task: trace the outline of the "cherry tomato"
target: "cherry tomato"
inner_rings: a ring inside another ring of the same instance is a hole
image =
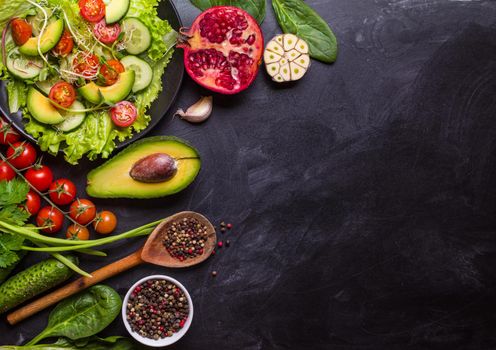
[[[133,124],[137,117],[137,110],[135,106],[131,102],[125,101],[121,101],[114,106],[110,110],[112,120],[116,126],[123,127],[127,127]]]
[[[66,82],[57,82],[51,89],[49,93],[49,98],[57,104],[65,108],[69,108],[73,103],[76,99],[76,92],[73,86]]]
[[[36,219],[36,223],[38,227],[46,227],[41,230],[47,233],[54,233],[60,230],[62,227],[64,219],[64,216],[62,212],[56,208],[49,206],[44,206],[38,213]]]
[[[4,161],[0,161],[0,181],[9,181],[13,179],[16,175],[15,171],[5,162]]]
[[[97,214],[95,219],[93,222],[93,226],[96,232],[100,234],[108,234],[112,232],[116,227],[117,223],[117,219],[116,217],[112,212],[108,211],[102,211]]]
[[[41,205],[41,199],[39,195],[35,192],[31,190],[27,193],[25,207],[26,209],[30,215],[35,215],[39,212]]]
[[[70,203],[75,199],[76,193],[76,188],[75,184],[71,181],[67,179],[61,178],[53,182],[49,187],[49,197],[55,204],[60,205],[66,205]]]
[[[100,64],[99,60],[97,56],[91,53],[83,52],[75,56],[73,60],[73,68],[76,73],[80,74],[87,79],[94,78],[98,72]]]
[[[116,83],[119,77],[119,74],[125,71],[125,69],[123,65],[117,60],[109,60],[103,64],[102,65],[100,69],[100,73],[103,79],[103,84],[107,86],[108,86],[112,85]]]
[[[26,168],[34,164],[36,160],[37,153],[34,147],[30,143],[24,142],[17,142],[13,144],[8,148],[7,153],[7,157],[9,161],[15,168],[20,169]]]
[[[101,20],[105,15],[105,5],[103,0],[79,0],[79,6],[82,17],[86,20],[90,22],[97,22]]]
[[[69,53],[71,53],[74,46],[74,42],[70,32],[68,29],[65,29],[61,38],[57,44],[53,50],[52,48],[52,53],[56,56],[66,57]]]
[[[32,28],[31,26],[26,20],[18,18],[14,18],[11,23],[12,33],[12,37],[16,45],[20,46],[26,43],[32,35]]]
[[[9,145],[19,141],[21,137],[20,136],[13,128],[11,125],[2,119],[0,119],[0,144]]]
[[[26,171],[25,176],[29,183],[38,190],[42,192],[46,191],[49,187],[53,180],[53,174],[49,167],[42,165],[36,165]]]
[[[96,208],[94,204],[90,200],[86,199],[78,199],[72,203],[70,207],[69,212],[70,217],[80,224],[85,225],[92,221],[95,217],[96,213]]]
[[[103,19],[95,24],[93,28],[93,32],[97,39],[101,42],[105,44],[111,44],[117,40],[121,32],[121,28],[118,23],[107,25],[105,19]]]
[[[90,235],[89,231],[86,227],[74,224],[73,224],[68,227],[66,232],[66,236],[68,239],[81,240],[88,240]]]

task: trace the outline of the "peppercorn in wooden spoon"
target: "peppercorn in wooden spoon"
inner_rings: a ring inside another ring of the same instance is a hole
[[[13,325],[54,304],[65,298],[81,291],[104,280],[141,264],[148,263],[171,268],[180,268],[192,266],[201,263],[211,255],[216,243],[216,233],[214,227],[207,218],[196,212],[187,211],[178,213],[167,218],[155,228],[146,241],[144,246],[132,254],[113,263],[103,267],[91,273],[92,277],[82,277],[55,291],[15,311],[7,316],[8,322]]]

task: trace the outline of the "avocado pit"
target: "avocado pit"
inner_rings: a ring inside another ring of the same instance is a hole
[[[158,183],[167,181],[174,176],[177,171],[177,163],[175,159],[166,153],[154,153],[138,160],[132,167],[129,174],[133,180],[146,183]]]

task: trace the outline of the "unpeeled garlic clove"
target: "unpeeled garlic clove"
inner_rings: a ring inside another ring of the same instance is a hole
[[[182,109],[180,109],[174,114],[179,116],[183,119],[189,122],[194,123],[200,123],[206,120],[211,115],[213,107],[213,97],[211,96],[201,97],[200,100],[191,106],[185,111]]]

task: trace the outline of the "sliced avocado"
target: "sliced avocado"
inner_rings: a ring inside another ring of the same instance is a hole
[[[50,23],[46,28],[41,38],[40,43],[40,47],[41,53],[45,53],[49,51],[56,46],[60,39],[62,35],[64,28],[64,22],[61,18]],[[38,37],[31,37],[26,43],[19,47],[19,52],[26,55],[33,56],[38,56]]]
[[[42,123],[49,124],[57,124],[63,122],[64,120],[63,116],[59,112],[52,104],[49,99],[40,92],[33,87],[31,87],[28,92],[27,99],[27,107],[31,115],[38,121]]]
[[[130,0],[110,0],[106,1],[105,10],[105,19],[107,24],[115,23],[122,19],[125,16],[129,9],[130,4]]]
[[[116,103],[125,99],[131,93],[135,79],[135,72],[131,70],[119,74],[117,82],[110,86],[104,86],[106,87],[99,86],[92,82],[78,89],[79,93],[90,102],[96,104],[100,103],[102,96],[104,101],[111,103]]]
[[[197,150],[191,146],[185,141],[178,138],[166,136],[158,136],[146,138],[136,142],[105,163],[88,174],[86,192],[91,196],[99,198],[153,198],[166,196],[179,192],[188,186],[196,177],[200,170],[201,162]],[[130,175],[131,170],[137,161],[156,153],[166,153],[177,161],[177,170],[173,177],[164,182],[154,183],[147,183],[134,180]]]

